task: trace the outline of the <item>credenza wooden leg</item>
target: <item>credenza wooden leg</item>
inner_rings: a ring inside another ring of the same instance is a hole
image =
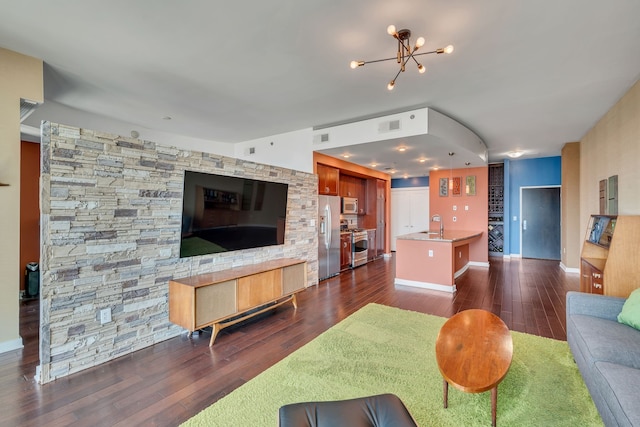
[[[214,323],[212,326],[212,333],[209,345],[210,348],[212,346],[217,336],[217,335],[222,328],[220,324],[221,323]]]

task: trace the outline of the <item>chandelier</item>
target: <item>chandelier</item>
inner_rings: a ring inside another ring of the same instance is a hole
[[[350,66],[353,69],[363,66],[368,63],[384,62],[395,59],[400,66],[400,68],[395,76],[387,86],[387,90],[393,90],[396,80],[401,72],[405,72],[405,66],[411,59],[416,63],[419,73],[425,73],[426,67],[420,63],[415,57],[417,56],[431,54],[440,54],[444,53],[448,54],[452,53],[454,49],[452,45],[427,52],[415,53],[425,44],[425,40],[422,36],[418,38],[414,46],[410,43],[411,31],[407,29],[403,29],[396,31],[395,25],[389,25],[386,32],[398,41],[397,47],[397,52],[395,57],[366,61],[361,60],[357,61],[351,61]]]

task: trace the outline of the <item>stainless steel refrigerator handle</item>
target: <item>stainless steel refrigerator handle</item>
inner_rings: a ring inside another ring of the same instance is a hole
[[[325,235],[325,243],[328,250],[330,248],[331,240],[332,229],[331,218],[331,213],[330,206],[327,204],[325,207],[325,215],[327,223],[327,227],[328,231]]]

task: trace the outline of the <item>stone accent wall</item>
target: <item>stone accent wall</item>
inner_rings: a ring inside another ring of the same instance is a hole
[[[45,383],[146,347],[180,334],[184,330],[168,321],[168,280],[176,278],[287,257],[308,260],[308,286],[318,283],[317,240],[315,224],[317,220],[317,177],[312,174],[199,152],[189,151],[145,141],[45,122],[42,127],[41,224],[41,313],[40,382]],[[285,245],[179,259],[184,169],[289,183]],[[106,307],[112,310],[112,322],[101,325],[99,312]]]

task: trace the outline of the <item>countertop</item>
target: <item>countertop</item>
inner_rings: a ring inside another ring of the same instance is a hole
[[[453,242],[473,238],[481,235],[483,231],[455,230],[445,230],[442,238],[439,231],[419,232],[398,236],[397,239],[408,240],[432,241],[437,242]]]

